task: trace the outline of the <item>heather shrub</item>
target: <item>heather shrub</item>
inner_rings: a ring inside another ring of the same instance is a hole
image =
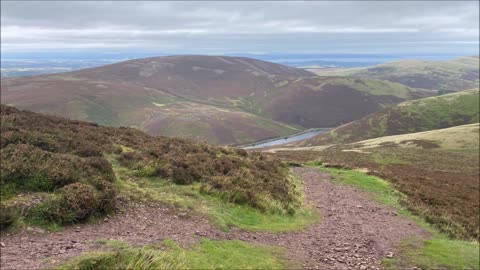
[[[8,227],[14,223],[18,218],[19,215],[16,209],[12,207],[8,207],[3,205],[4,204],[0,204],[0,230],[2,230]]]
[[[103,155],[101,149],[97,147],[92,144],[85,144],[83,145],[78,147],[74,150],[74,154],[75,154],[81,157],[100,157]]]
[[[105,159],[98,157],[87,158],[83,159],[73,155],[52,153],[30,145],[22,144],[16,145],[11,144],[1,149],[1,153],[2,161],[0,165],[1,175],[0,179],[2,184],[14,184],[19,190],[36,191],[53,191],[53,190],[89,177],[94,178],[95,177],[110,181],[114,180],[114,174],[110,164]]]
[[[233,203],[249,205],[266,212],[289,211],[300,204],[295,184],[288,180],[289,170],[283,163],[259,153],[249,153],[245,150],[227,147],[218,147],[177,138],[153,137],[133,128],[122,128],[104,127],[81,121],[73,121],[57,117],[22,111],[3,105],[0,107],[1,121],[1,148],[2,159],[0,181],[7,192],[36,191],[56,192],[50,201],[36,208],[37,214],[62,223],[82,220],[92,214],[107,212],[115,207],[115,190],[112,183],[116,178],[111,165],[102,155],[111,153],[115,155],[121,165],[134,171],[137,176],[152,177],[157,181],[171,181],[177,184],[188,185],[200,183],[202,193],[215,195]],[[82,204],[78,201],[68,200],[68,194],[81,192],[84,200],[94,204]]]
[[[94,181],[93,184],[98,191],[98,200],[97,211],[100,213],[108,213],[114,210],[116,203],[116,191],[112,183],[105,181],[100,180],[98,181]]]
[[[99,198],[98,193],[96,189],[90,185],[81,183],[74,183],[64,187],[60,189],[61,197],[60,201],[63,207],[68,210],[72,212],[76,220],[82,220],[94,213],[99,205]]]
[[[115,175],[111,164],[105,158],[101,157],[90,157],[84,159],[83,164],[84,164],[83,169],[89,177],[93,177],[96,176],[106,181],[113,182],[115,179]]]
[[[73,182],[78,174],[79,168],[76,161],[63,156],[60,157],[30,145],[23,144],[15,145],[11,144],[1,149],[1,156],[2,160],[0,167],[1,172],[0,181],[3,184],[12,184],[24,190],[41,191],[51,191],[56,187],[60,187]]]
[[[60,189],[55,196],[39,205],[32,211],[31,215],[38,219],[53,222],[60,224],[66,224],[81,221],[95,213],[100,205],[100,201],[98,191],[91,185],[80,183],[73,183]]]
[[[122,165],[137,171],[137,175],[146,176],[156,176],[171,179],[175,184],[188,185],[195,183],[201,183],[201,192],[217,196],[232,203],[249,205],[265,212],[292,212],[292,208],[299,206],[299,196],[294,191],[296,187],[288,178],[289,170],[285,164],[273,158],[257,153],[249,153],[237,149],[216,147],[201,143],[194,143],[179,139],[171,140],[156,138],[136,151],[121,154],[118,159]]]

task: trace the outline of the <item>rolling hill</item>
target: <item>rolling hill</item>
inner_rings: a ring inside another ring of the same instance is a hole
[[[322,78],[304,70],[249,58],[216,56],[170,56],[132,60],[100,67],[59,74],[14,78],[3,78],[1,87],[2,103],[33,111],[57,115],[79,120],[92,121],[103,125],[136,127],[155,135],[178,136],[203,140],[213,143],[226,144],[242,143],[268,138],[288,135],[309,127],[331,127],[355,120],[380,109],[409,99],[421,97],[421,93],[400,84],[372,79],[353,78]]]
[[[479,67],[480,65],[478,56],[470,56],[444,61],[403,60],[387,63],[365,68],[337,69],[315,69],[310,71],[323,76],[347,76],[363,78],[371,78],[396,82],[415,88],[440,91],[440,93],[452,91],[460,91],[479,87]]]
[[[479,120],[479,90],[475,89],[438,96],[404,102],[369,115],[361,119],[341,126],[329,131],[303,141],[292,143],[292,145],[299,146],[314,146],[344,143],[349,143],[383,136],[403,134],[445,128],[464,124],[477,123]]]

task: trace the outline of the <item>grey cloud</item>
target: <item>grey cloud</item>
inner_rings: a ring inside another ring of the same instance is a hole
[[[225,51],[234,50],[250,52],[261,50],[315,50],[315,46],[350,48],[379,44],[397,43],[426,44],[470,44],[470,50],[479,40],[479,3],[475,1],[423,1],[394,1],[390,2],[370,1],[334,2],[167,2],[80,2],[17,1],[19,2],[2,2],[1,16],[2,34],[2,50],[16,50],[32,48],[107,47],[156,48],[164,50],[183,48],[191,51],[208,50]]]

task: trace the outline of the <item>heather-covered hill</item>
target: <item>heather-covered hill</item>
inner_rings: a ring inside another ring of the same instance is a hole
[[[414,98],[419,98],[421,94],[406,86],[392,82],[369,79],[363,79],[332,77],[313,77],[298,79],[286,80],[279,83],[277,90],[267,93],[265,98],[257,99],[257,107],[261,108],[264,115],[277,121],[299,125],[309,128],[324,127],[334,127],[360,118],[389,106]]]
[[[436,90],[441,92],[460,91],[479,87],[479,77],[480,65],[478,56],[471,56],[469,57],[464,57],[451,60],[439,61],[404,60],[387,63],[365,68],[339,69],[316,69],[315,73],[322,75],[346,76],[364,78],[370,78],[393,81],[403,84],[413,88]]]
[[[331,127],[355,120],[390,105],[422,96],[419,92],[400,84],[370,79],[334,78],[321,78],[303,70],[248,58],[207,56],[173,56],[133,60],[101,67],[60,74],[15,78],[2,78],[1,94],[3,103],[24,109],[67,117],[72,119],[95,122],[103,125],[136,127],[155,135],[179,136],[187,138],[205,140],[210,143],[235,144],[288,135],[310,127]]]
[[[154,135],[161,135],[178,136],[186,138],[204,140],[211,143],[230,144],[253,141],[273,137],[283,136],[298,132],[298,128],[286,125],[267,118],[223,106],[208,105],[203,102],[196,102],[169,94],[158,89],[150,88],[127,82],[123,83],[83,79],[69,75],[50,75],[31,77],[2,79],[2,102],[23,109],[65,117],[78,120],[94,122],[102,125],[115,126],[124,126],[142,129]],[[175,126],[170,123],[175,119]]]
[[[433,97],[404,102],[369,115],[361,119],[341,126],[332,130],[300,142],[294,143],[295,146],[313,146],[354,142],[367,139],[385,136],[425,131],[479,122],[479,89],[474,89]]]
[[[71,224],[114,211],[118,193],[131,185],[120,181],[118,171],[114,173],[113,167],[146,177],[152,177],[152,181],[165,185],[194,186],[200,193],[218,197],[222,201],[249,207],[265,213],[294,213],[301,203],[297,188],[289,176],[288,168],[281,162],[257,153],[249,153],[240,149],[216,147],[187,140],[162,137],[153,137],[135,129],[125,128],[102,127],[92,123],[77,121],[20,110],[12,107],[1,105],[1,155],[0,177],[2,201],[1,205],[0,226],[5,227],[15,223],[19,220],[28,224]],[[145,190],[135,190],[143,194]]]
[[[90,69],[79,70],[71,73],[73,76],[93,80],[117,82],[128,82],[141,85],[145,87],[158,89],[171,94],[195,99],[212,100],[230,98],[235,98],[257,94],[263,94],[264,89],[274,88],[274,80],[279,77],[292,77],[313,76],[315,75],[305,70],[250,58],[236,57],[189,55],[183,56],[171,56],[137,59]]]

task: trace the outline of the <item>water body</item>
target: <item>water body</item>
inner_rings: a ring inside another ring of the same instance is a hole
[[[286,137],[282,137],[260,142],[247,145],[241,148],[246,149],[252,149],[270,146],[273,146],[280,145],[297,141],[310,138],[314,136],[327,131],[331,129],[329,128],[319,128],[296,134]]]

